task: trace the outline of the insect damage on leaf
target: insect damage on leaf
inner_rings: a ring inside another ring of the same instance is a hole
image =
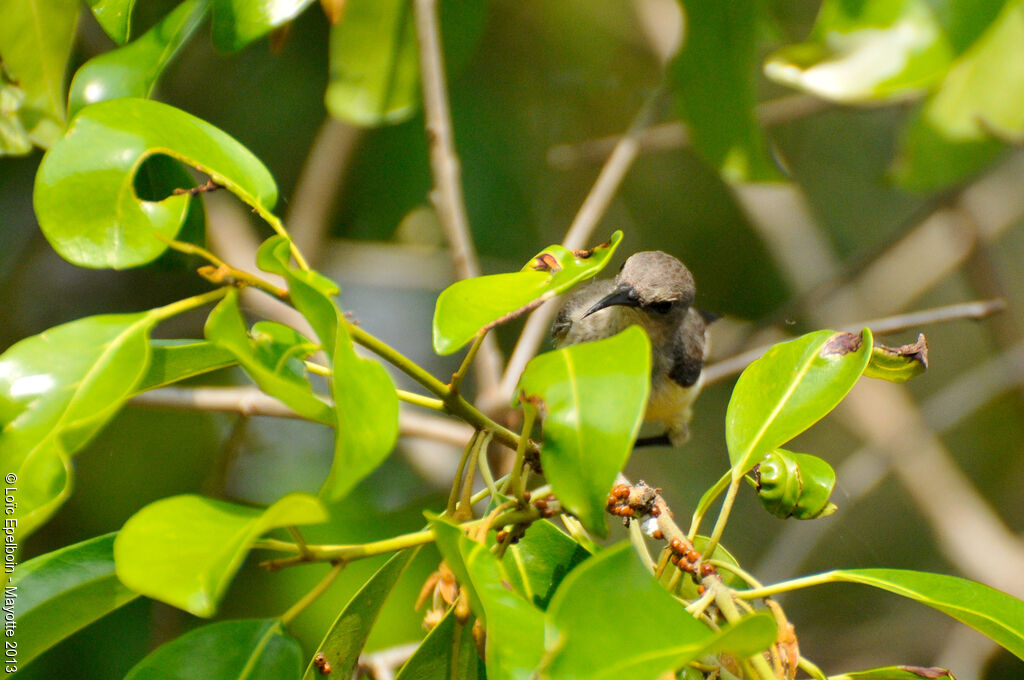
[[[531,263],[531,268],[538,271],[549,271],[553,273],[560,271],[562,267],[551,253],[543,253],[536,257],[533,263]]]
[[[821,358],[828,358],[834,356],[843,356],[858,351],[863,343],[860,334],[845,332],[841,332],[835,334],[825,343],[820,352]]]
[[[876,346],[876,350],[893,359],[901,359],[911,361],[920,365],[924,369],[928,369],[928,344],[926,338],[921,332],[914,343],[906,344],[896,347],[890,347],[880,344]]]
[[[914,674],[926,680],[935,680],[943,678],[949,678],[952,680],[954,677],[950,671],[946,669],[938,667],[921,667],[917,666],[901,665],[899,669]]]

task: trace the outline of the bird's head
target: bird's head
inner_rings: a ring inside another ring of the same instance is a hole
[[[666,315],[684,313],[695,300],[695,284],[691,273],[677,258],[660,251],[644,251],[630,256],[623,265],[615,280],[616,288],[586,311],[585,317],[608,307],[618,305],[637,308],[656,317]]]

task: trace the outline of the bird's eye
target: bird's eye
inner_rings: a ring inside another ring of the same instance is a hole
[[[672,309],[673,305],[673,301],[656,301],[658,302],[653,302],[648,305],[648,308],[658,313],[663,314],[667,313]]]

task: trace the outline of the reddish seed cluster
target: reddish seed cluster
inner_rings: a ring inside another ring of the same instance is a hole
[[[700,563],[701,556],[689,542],[677,537],[670,540],[669,547],[672,553],[670,559],[671,563],[678,568],[694,576],[698,575],[702,578],[718,573],[715,567],[708,563]]]
[[[548,494],[548,496],[536,499],[532,501],[532,505],[540,512],[541,517],[548,518],[555,516],[557,513],[557,509],[551,506],[556,502],[554,496]]]
[[[323,652],[318,652],[314,657],[313,664],[321,675],[327,675],[331,673],[332,669]]]

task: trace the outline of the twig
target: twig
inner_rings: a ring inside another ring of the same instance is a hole
[[[875,335],[882,335],[939,323],[962,319],[973,320],[983,319],[1006,308],[1005,299],[992,299],[967,302],[848,324],[841,326],[836,330],[854,332],[866,327],[870,328]],[[748,365],[765,353],[773,345],[764,345],[712,364],[703,371],[704,384],[708,385],[739,373]]]
[[[769,127],[804,118],[829,109],[835,106],[827,101],[807,95],[797,94],[759,103],[756,110],[761,127]],[[599,162],[607,158],[622,137],[613,136],[589,140],[576,144],[562,144],[552,147],[548,153],[548,163],[557,169],[566,170],[578,164]],[[641,132],[638,138],[639,151],[667,150],[688,146],[691,140],[688,126],[679,120],[652,126]]]
[[[619,139],[569,228],[563,241],[565,248],[578,249],[586,246],[628,171],[639,153],[641,136],[656,114],[663,95],[663,89],[659,87],[645,102],[625,134]],[[546,335],[557,306],[549,301],[533,313],[526,322],[503,374],[498,390],[501,395],[511,394],[528,362],[536,353]]]
[[[415,21],[420,48],[419,58],[430,159],[435,186],[431,193],[431,198],[448,241],[456,274],[461,279],[479,276],[481,272],[466,212],[461,177],[460,163],[455,149],[438,19],[437,0],[415,0]],[[491,337],[485,339],[477,358],[477,385],[482,394],[491,394],[497,389],[501,373],[501,355],[495,340]]]

